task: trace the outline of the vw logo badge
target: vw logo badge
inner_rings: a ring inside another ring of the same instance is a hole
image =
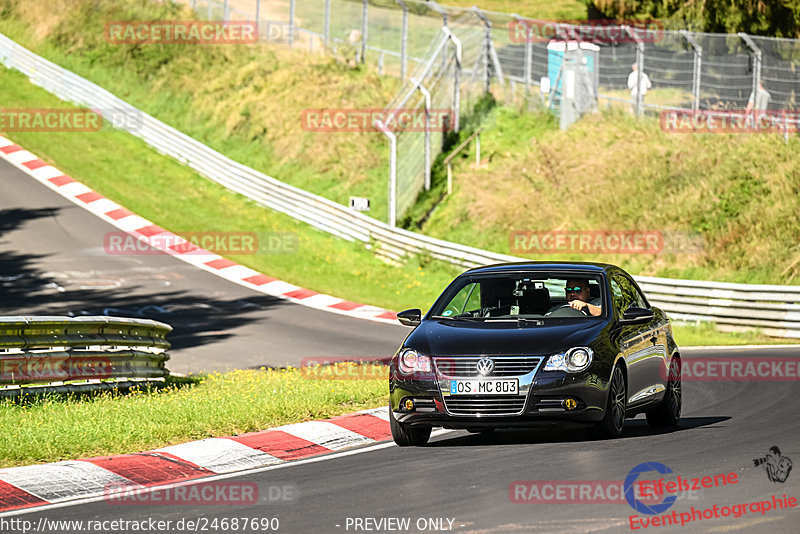
[[[476,367],[477,372],[482,376],[486,376],[490,374],[494,369],[495,365],[492,359],[488,357],[483,357],[477,362]]]

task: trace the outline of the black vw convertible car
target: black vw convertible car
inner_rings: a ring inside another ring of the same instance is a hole
[[[644,412],[651,426],[676,426],[681,413],[681,371],[679,350],[673,339],[669,318],[659,309],[651,306],[634,280],[624,270],[609,264],[532,262],[504,264],[472,269],[460,275],[448,286],[423,318],[419,308],[398,313],[400,323],[414,327],[390,362],[390,426],[395,443],[402,446],[426,444],[433,426],[482,432],[504,427],[591,425],[600,438],[621,437],[625,418]]]

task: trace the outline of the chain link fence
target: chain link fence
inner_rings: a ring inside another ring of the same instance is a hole
[[[648,28],[610,25],[592,21],[580,26],[551,21],[534,21],[512,14],[445,6],[417,0],[186,0],[201,17],[258,20],[261,40],[315,52],[325,50],[352,54],[355,61],[376,65],[379,72],[400,76],[405,86],[385,111],[406,107],[417,113],[429,113],[431,108],[447,108],[466,116],[476,96],[490,90],[502,101],[513,102],[536,93],[547,92],[549,105],[559,114],[566,103],[579,102],[582,95],[563,101],[565,67],[576,61],[568,53],[575,48],[584,78],[591,79],[590,98],[602,106],[621,106],[637,114],[670,112],[726,113],[745,110],[761,84],[769,97],[765,111],[784,114],[785,137],[799,129],[800,41],[735,34],[716,34],[664,30],[657,24]],[[390,225],[405,213],[422,189],[430,187],[430,166],[442,149],[443,131],[399,132],[390,142]],[[454,49],[460,47],[462,56],[459,62]],[[576,117],[588,107],[582,105]],[[445,26],[451,35],[442,34]]]

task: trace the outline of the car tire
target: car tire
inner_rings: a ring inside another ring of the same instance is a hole
[[[650,427],[676,427],[680,418],[682,402],[681,366],[679,358],[673,357],[669,368],[669,372],[665,395],[661,403],[655,408],[646,412],[646,418]]]
[[[617,365],[614,368],[609,384],[609,388],[605,411],[603,419],[594,425],[595,434],[602,439],[610,439],[622,437],[625,418],[627,395],[627,390],[625,382],[624,374],[621,367]]]
[[[398,422],[395,418],[391,406],[389,406],[389,416],[391,433],[394,441],[397,445],[402,447],[409,446],[422,446],[427,443],[432,430],[431,426],[417,426],[413,427],[409,425]]]

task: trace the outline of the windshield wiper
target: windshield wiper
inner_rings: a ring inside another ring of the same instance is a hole
[[[460,320],[467,321],[483,321],[487,318],[482,317],[464,316],[440,316],[432,316],[431,319],[439,319],[454,320],[458,321]]]

